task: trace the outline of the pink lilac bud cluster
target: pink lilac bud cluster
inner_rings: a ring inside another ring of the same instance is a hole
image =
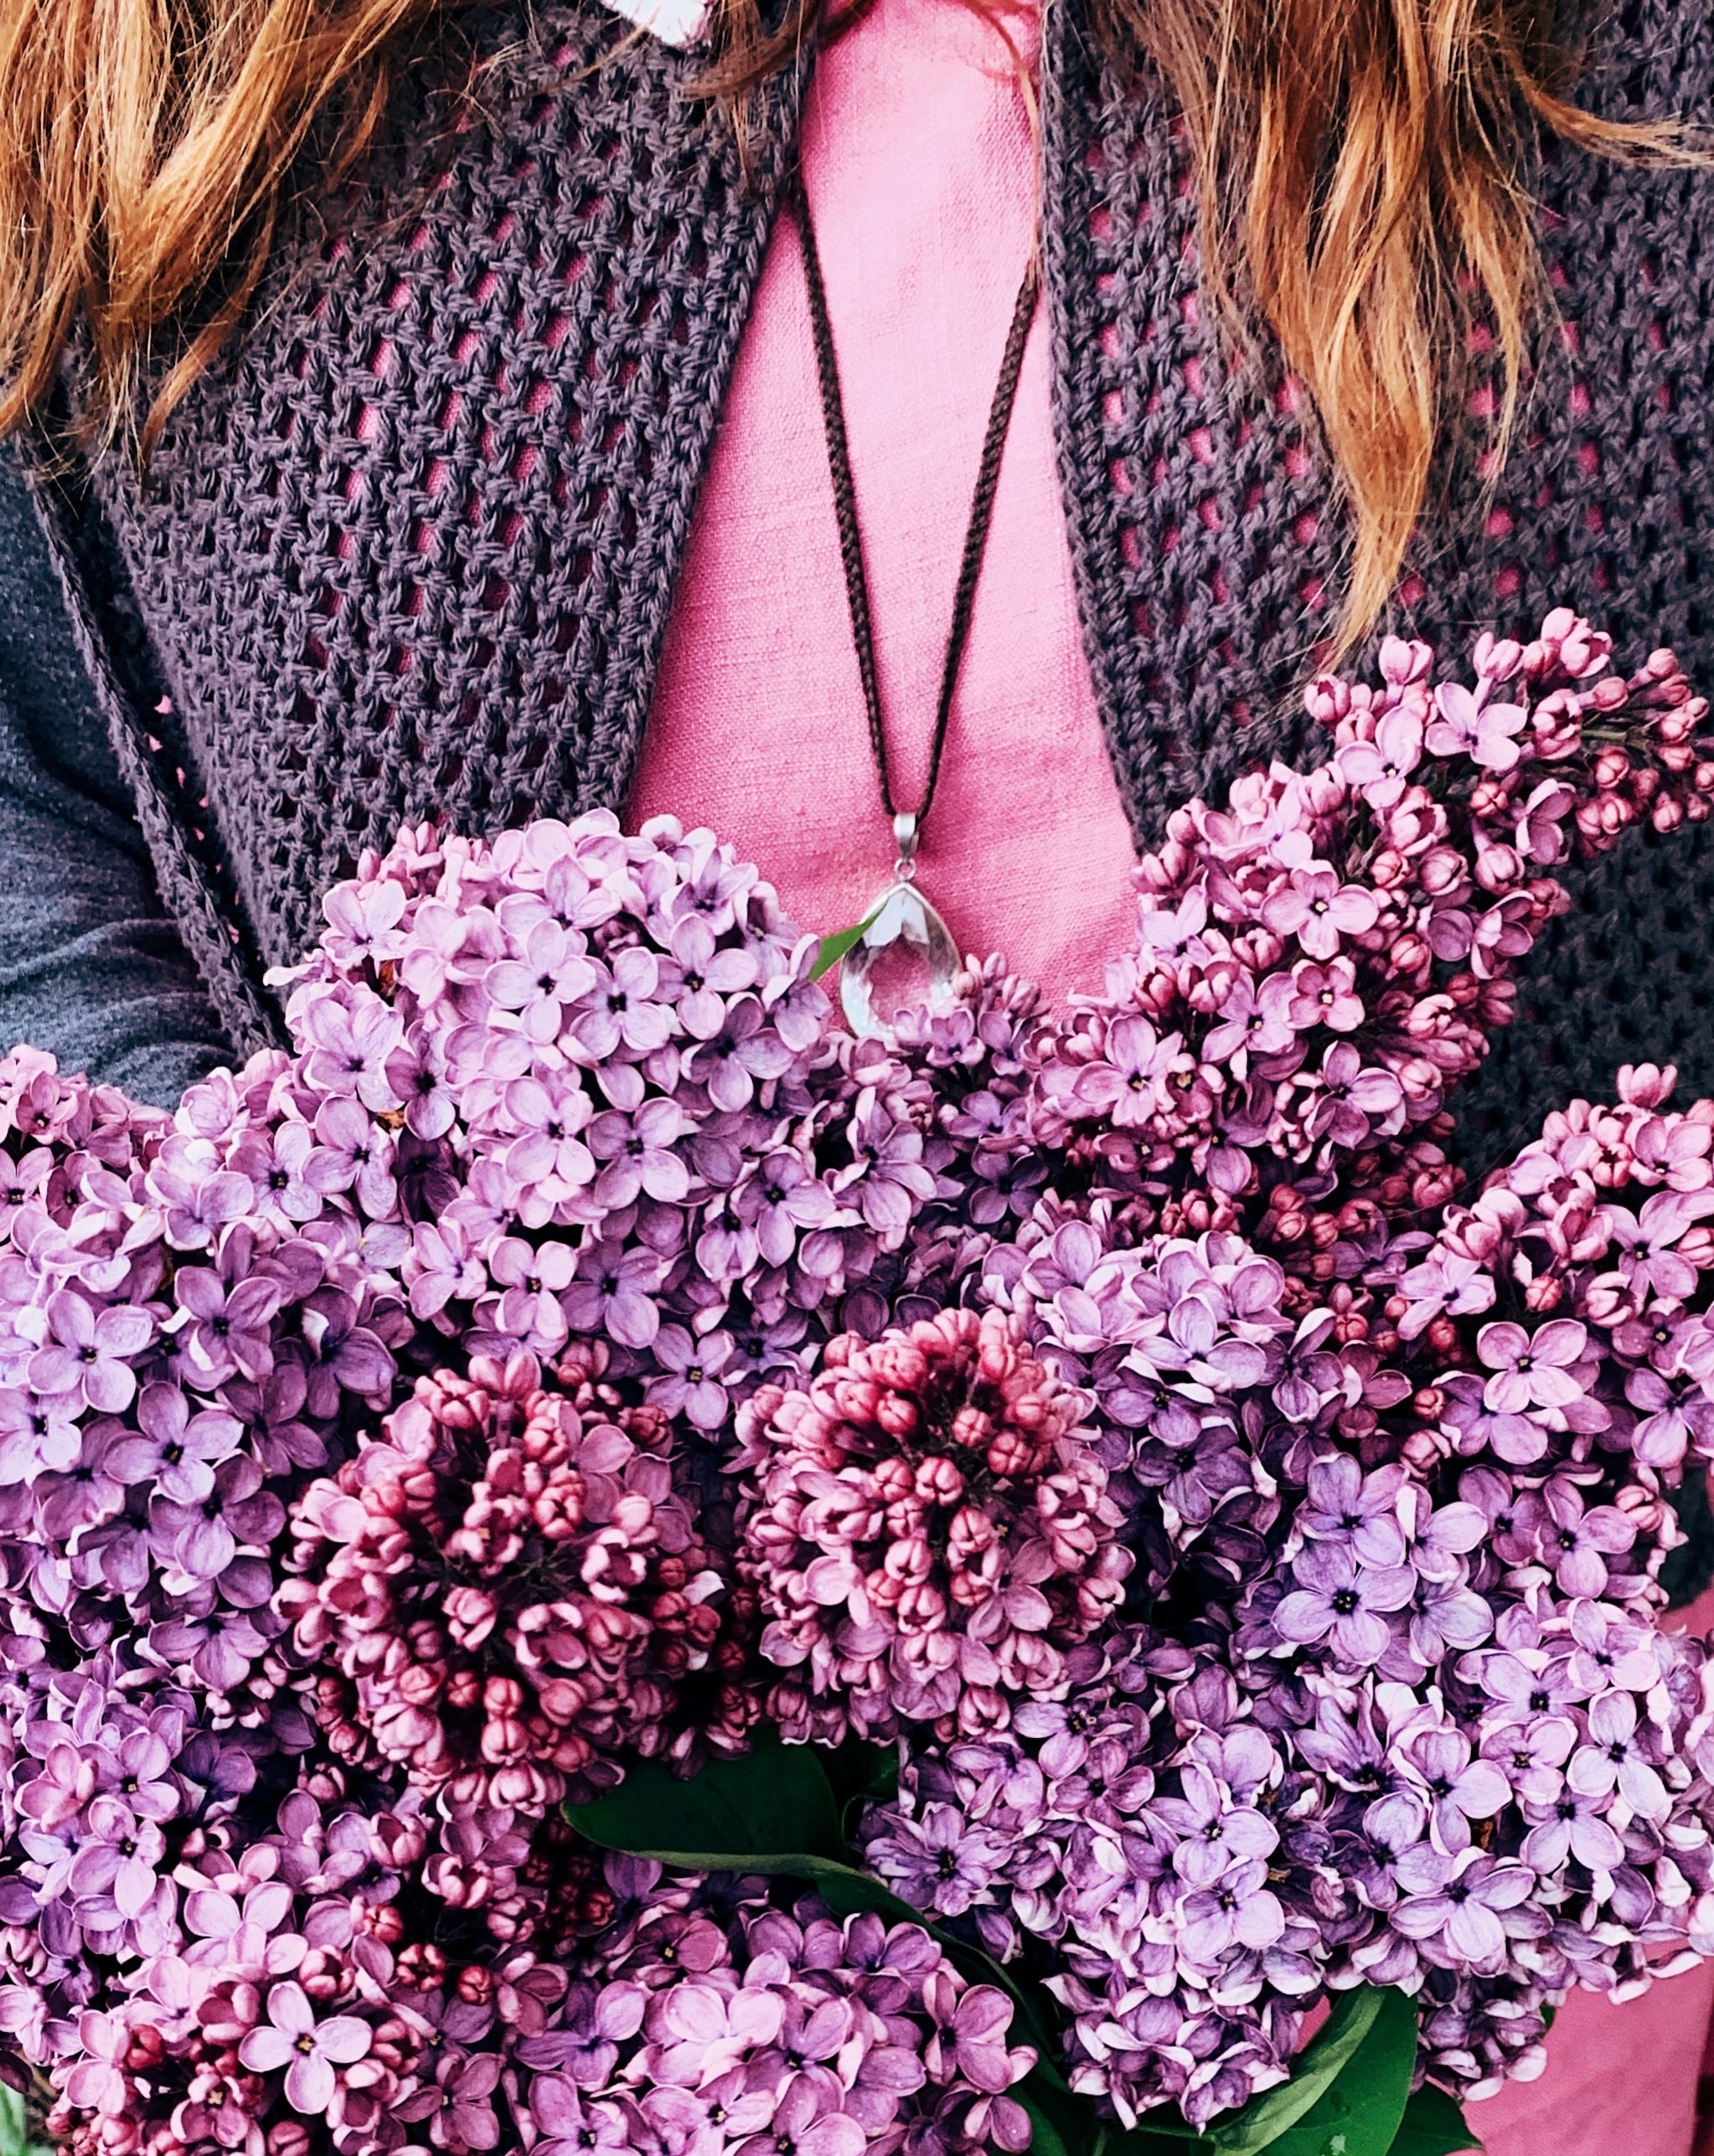
[[[741,1411],[735,1467],[747,1477],[741,1513],[740,1571],[756,1587],[765,1622],[760,1651],[787,1674],[768,1692],[767,1710],[789,1740],[836,1744],[849,1733],[884,1740],[912,1721],[967,1733],[1005,1725],[1014,1702],[1063,1691],[1067,1648],[1090,1637],[1118,1606],[1132,1560],[1116,1539],[1121,1519],[1089,1432],[1079,1426],[1085,1402],[1030,1353],[1020,1326],[999,1313],[953,1309],[868,1344],[849,1335],[833,1339],[808,1390],[764,1385]]]
[[[293,1550],[276,1604],[293,1622],[292,1648],[315,1677],[315,1714],[332,1751],[351,1762],[399,1764],[413,1784],[462,1805],[508,1807],[536,1815],[568,1798],[580,1802],[622,1779],[621,1755],[653,1756],[668,1749],[685,1679],[710,1669],[720,1635],[720,1576],[710,1566],[685,1492],[675,1484],[671,1424],[658,1407],[619,1408],[608,1417],[586,1374],[565,1366],[570,1385],[546,1384],[535,1359],[520,1350],[504,1365],[478,1356],[464,1379],[447,1371],[418,1380],[415,1393],[334,1476],[312,1482],[292,1509]],[[713,1730],[731,1749],[743,1742],[742,1692]]]

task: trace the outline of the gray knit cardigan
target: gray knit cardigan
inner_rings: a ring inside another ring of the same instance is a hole
[[[543,13],[495,11],[481,32],[502,53],[474,121],[449,134],[432,96],[413,86],[372,169],[285,245],[242,336],[174,417],[147,477],[120,454],[43,501],[79,653],[147,843],[160,895],[233,1049],[277,1037],[279,1009],[261,977],[313,936],[322,890],[406,821],[438,816],[469,832],[626,801],[700,479],[792,151],[804,70],[777,82],[746,172],[722,119],[684,92],[698,64],[587,3]],[[1194,204],[1172,104],[1156,80],[1120,81],[1092,47],[1078,0],[1049,0],[1043,67],[1043,222],[1061,467],[1082,621],[1107,746],[1139,842],[1187,792],[1215,789],[1258,755],[1316,753],[1294,698],[1336,586],[1343,528],[1309,414],[1265,364],[1249,376],[1223,365],[1197,300]],[[1714,682],[1714,175],[1621,168],[1545,143],[1536,178],[1559,328],[1543,339],[1523,440],[1489,501],[1480,488],[1495,400],[1483,358],[1389,626],[1457,650],[1482,626],[1526,629],[1563,601],[1604,624],[1629,661],[1669,642],[1696,679]],[[1520,1025],[1489,1065],[1469,1126],[1481,1149],[1519,1140],[1546,1107],[1641,1055],[1679,1060],[1689,1085],[1714,1092],[1708,968],[1714,843],[1706,830],[1659,842],[1641,835],[1585,882],[1581,905],[1537,954]],[[1714,114],[1714,19],[1708,0],[1631,0],[1606,27],[1585,99],[1608,115]],[[0,1017],[8,1016],[7,907],[34,922],[22,974],[75,1020],[92,998],[76,961],[41,948],[39,895],[0,892]],[[7,757],[53,745],[54,716],[0,705],[0,842],[6,836]],[[98,882],[117,842],[68,812],[64,843]],[[87,741],[57,750],[99,792]],[[183,981],[162,1002],[163,1029],[182,1019]],[[30,859],[46,857],[36,786]]]

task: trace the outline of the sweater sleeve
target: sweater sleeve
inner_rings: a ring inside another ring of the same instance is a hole
[[[57,576],[13,448],[0,449],[0,1050],[26,1041],[150,1104],[172,1105],[187,1084],[233,1057],[194,965],[161,904],[149,857],[70,630]]]

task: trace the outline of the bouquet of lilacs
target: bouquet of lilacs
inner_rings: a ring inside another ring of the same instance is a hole
[[[901,1012],[885,1042],[837,1031],[818,975],[828,954],[711,833],[592,815],[476,842],[424,827],[329,895],[318,950],[283,980],[292,1046],[195,1086],[168,1117],[18,1050],[0,1065],[0,2009],[4,2067],[78,2156],[383,2156],[408,2149],[831,2156],[1164,2151],[1198,2135],[1229,2156],[1467,2148],[1458,2102],[1540,2070],[1547,2019],[1574,1983],[1624,1996],[1714,1951],[1714,1669],[1701,1644],[1661,1629],[1675,1488],[1714,1455],[1714,1104],[1673,1107],[1670,1070],[1627,1070],[1615,1103],[1571,1102],[1479,1189],[1459,1190],[1447,1101],[1511,1013],[1513,977],[1564,895],[1562,864],[1714,808],[1706,709],[1665,653],[1624,678],[1587,624],[1557,614],[1530,646],[1482,641],[1469,681],[1436,680],[1425,648],[1389,643],[1378,684],[1315,683],[1329,761],[1246,777],[1223,807],[1190,803],[1139,869],[1139,936],[1099,997],[1055,1019],[996,962],[968,967],[955,1009]]]

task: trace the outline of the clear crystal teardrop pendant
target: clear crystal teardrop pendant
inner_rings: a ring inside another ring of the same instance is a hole
[[[799,226],[842,562],[882,807],[891,819],[898,851],[893,881],[879,896],[841,964],[840,998],[846,1021],[858,1037],[893,1039],[897,1016],[911,1008],[941,1015],[957,1007],[961,975],[957,947],[937,910],[915,886],[915,863],[921,827],[933,802],[994,501],[1001,461],[1040,288],[1033,252],[1020,286],[986,430],[953,603],[922,797],[916,812],[896,812],[889,776],[885,723],[880,695],[870,602],[842,398],[818,249],[800,173],[790,197]]]
[[[869,926],[841,963],[840,1003],[849,1026],[859,1037],[891,1039],[896,1015],[906,1008],[922,1008],[938,1015],[955,1007],[959,962],[956,945],[939,912],[915,884],[917,818],[904,812],[893,818],[898,850],[894,879],[865,916]]]

